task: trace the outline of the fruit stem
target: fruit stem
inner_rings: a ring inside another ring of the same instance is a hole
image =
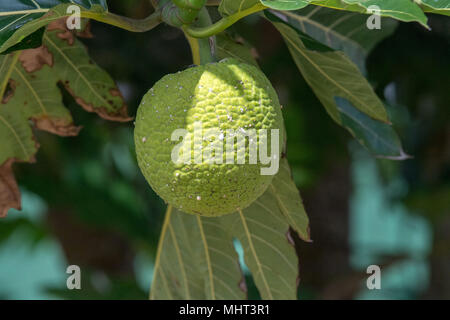
[[[215,56],[215,44],[216,42],[215,37],[211,37],[202,39],[195,38],[184,32],[187,39],[191,48],[192,55],[194,64],[199,65],[208,63],[216,61]],[[211,26],[212,22],[207,9],[203,7],[199,12],[198,16],[198,20],[196,21],[195,25],[199,27],[204,27]]]
[[[267,8],[267,7],[260,3],[258,3],[253,6],[244,10],[240,11],[228,16],[223,18],[217,22],[211,25],[204,27],[197,27],[190,25],[185,25],[182,27],[185,33],[190,36],[196,38],[203,38],[210,37],[219,33],[223,31],[239,20],[249,15],[263,10]]]

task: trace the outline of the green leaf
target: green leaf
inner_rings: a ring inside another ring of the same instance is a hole
[[[386,158],[396,160],[402,160],[410,158],[403,150],[399,137],[393,129],[391,125],[374,120],[358,110],[346,99],[339,97],[335,97],[336,103],[340,112],[341,112],[342,125],[346,127],[356,139],[370,151],[374,154],[382,158]]]
[[[44,34],[43,44],[53,56],[54,63],[53,70],[57,75],[59,79],[74,98],[78,104],[88,111],[95,112],[102,117],[109,120],[122,121],[128,121],[131,119],[127,115],[127,108],[122,97],[113,80],[109,75],[90,59],[85,46],[69,31],[59,24],[55,23],[54,25],[49,25],[48,31]]]
[[[351,62],[342,52],[329,50],[318,50],[307,43],[304,39],[308,39],[309,37],[297,29],[293,28],[286,23],[278,19],[273,16],[267,15],[272,22],[282,35],[296,64],[311,87],[330,115],[336,122],[341,123],[340,118],[339,111],[334,100],[334,96],[341,96],[346,98],[354,104],[356,108],[377,120],[388,122],[387,113],[382,103],[376,95],[368,82],[361,74],[356,65]]]
[[[244,281],[239,266],[238,257],[235,251],[231,240],[221,224],[221,220],[217,218],[206,218],[181,212],[169,206],[165,218],[160,238],[151,290],[150,299],[245,299]]]
[[[219,11],[222,16],[228,16],[244,10],[248,9],[252,7],[260,2],[259,0],[224,0],[220,3],[219,7]]]
[[[36,141],[34,141],[32,131],[27,119],[23,118],[21,114],[16,110],[11,108],[7,108],[2,105],[0,108],[0,135],[2,138],[2,147],[0,150],[0,164],[2,164],[9,158],[14,158],[21,161],[32,161],[37,149]]]
[[[44,35],[44,44],[39,48],[17,51],[8,55],[0,55],[0,135],[2,139],[2,146],[0,150],[0,168],[2,172],[0,179],[0,190],[3,195],[0,199],[0,216],[6,215],[7,210],[12,207],[20,208],[20,194],[13,176],[11,166],[14,161],[32,162],[39,146],[33,135],[31,124],[38,129],[43,130],[63,136],[70,136],[77,135],[80,128],[73,125],[72,117],[67,109],[63,105],[61,93],[58,86],[60,82],[71,92],[77,102],[88,111],[94,111],[105,119],[124,121],[129,120],[124,102],[118,90],[110,76],[90,60],[85,48],[65,26],[64,22],[58,21],[49,25],[49,29]]]
[[[373,49],[375,45],[394,31],[397,25],[395,20],[387,18],[383,18],[381,24],[382,28],[370,30],[366,27],[366,23],[367,17],[357,13],[339,10],[333,10],[328,8],[317,6],[308,6],[307,8],[294,12],[277,12],[276,15],[293,27],[302,31],[321,43],[323,43],[336,50],[340,50],[346,53],[349,57],[359,68],[363,72],[365,72],[365,60],[368,53]]]
[[[62,100],[62,96],[57,85],[58,79],[56,75],[49,66],[45,65],[37,72],[27,72],[19,62],[14,67],[10,80],[14,83],[15,90],[6,107],[14,109],[18,112],[21,112],[24,119],[33,119],[36,128],[64,136],[76,135],[80,129],[73,126],[73,120],[69,112],[64,106]]]
[[[261,0],[261,3],[270,8],[278,10],[295,10],[300,9],[305,7],[309,4],[310,0]]]
[[[450,1],[448,0],[415,0],[415,2],[419,4],[425,12],[429,12],[432,13],[445,15],[450,16]]]
[[[32,48],[36,46],[36,36],[32,36],[32,41],[27,37],[51,22],[71,15],[67,10],[70,5],[77,4],[81,6],[83,10],[99,12],[107,11],[106,0],[13,0],[3,1],[0,5],[0,53],[3,53],[11,47],[23,43],[18,49]]]
[[[18,60],[19,54],[0,56],[0,136],[2,139],[2,146],[0,149],[0,218],[5,217],[10,208],[21,209],[20,192],[12,170],[12,164],[16,161],[33,161],[36,152],[38,147],[33,139],[33,135],[27,119],[23,118],[20,109],[5,106],[6,102],[11,99],[15,84],[8,81]]]
[[[222,33],[216,36],[216,55],[219,60],[223,59],[227,57],[231,57],[246,63],[258,66],[256,61],[251,52],[251,48],[244,44],[239,43],[235,41],[227,35]]]
[[[314,1],[311,1],[311,4],[323,6],[337,9],[346,10],[369,14],[374,14],[368,9],[372,6],[378,6],[380,16],[389,17],[402,21],[409,22],[417,22],[428,28],[427,23],[427,18],[419,6],[410,0],[318,0]]]
[[[280,162],[280,166],[278,174],[274,178],[269,188],[273,194],[282,213],[289,224],[298,234],[304,241],[310,241],[309,226],[309,220],[305,210],[298,190],[293,180],[290,168],[287,159],[283,158]]]
[[[300,196],[291,176],[287,160],[283,158],[280,169],[271,185],[262,196],[247,208],[231,214],[214,218],[208,218],[187,214],[174,209],[169,205],[160,237],[150,299],[243,299],[245,295],[245,283],[241,275],[236,254],[233,247],[233,239],[238,239],[244,248],[244,258],[263,299],[295,299],[297,290],[298,263],[289,229],[289,225],[304,239],[309,241],[309,224]]]
[[[377,156],[382,157],[401,160],[407,157],[403,151],[397,135],[387,123],[389,123],[387,112],[384,106],[367,81],[361,74],[358,69],[342,52],[325,50],[321,46],[314,47],[307,35],[298,30],[293,28],[286,23],[267,13],[269,18],[282,35],[297,66],[308,83],[333,119],[348,130],[355,138]],[[352,112],[334,98],[339,97],[346,99],[356,111]]]
[[[298,262],[293,245],[289,243],[290,236],[289,231],[289,226],[279,208],[275,197],[269,189],[249,207],[237,213],[221,217],[225,227],[231,235],[239,240],[244,250],[244,258],[262,298],[271,300],[276,299],[296,299],[298,272]]]

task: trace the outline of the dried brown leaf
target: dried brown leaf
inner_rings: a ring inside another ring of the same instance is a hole
[[[7,159],[0,167],[0,218],[6,217],[8,210],[12,208],[20,210],[21,208],[21,198],[19,189],[12,170],[12,165],[15,160],[13,159]]]
[[[46,64],[52,67],[53,65],[53,55],[49,52],[47,47],[43,46],[33,49],[23,50],[19,57],[19,60],[26,71],[30,73],[40,70]]]
[[[77,136],[79,132],[82,128],[82,126],[75,126],[72,122],[68,123],[67,121],[61,119],[55,118],[45,117],[34,119],[33,120],[36,128],[40,130],[45,131],[61,136]]]
[[[50,23],[47,27],[47,31],[51,31],[58,30],[62,32],[58,32],[57,36],[61,39],[67,41],[68,45],[73,45],[73,44],[75,40],[75,36],[73,32],[71,30],[67,29],[66,18],[62,18],[54,21]]]
[[[99,108],[95,108],[90,104],[86,102],[83,98],[76,96],[76,95],[71,88],[69,82],[65,81],[64,86],[68,92],[72,95],[76,102],[78,104],[85,110],[89,112],[94,112],[98,114],[102,118],[106,120],[116,121],[121,122],[126,122],[131,121],[134,117],[129,117],[128,114],[127,105],[125,104],[118,110],[114,113],[109,112],[103,107]],[[110,91],[111,95],[116,96],[122,96],[120,92],[116,89],[111,89]]]

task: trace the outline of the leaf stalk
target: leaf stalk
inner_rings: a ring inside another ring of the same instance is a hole
[[[219,33],[223,31],[239,20],[249,15],[263,10],[267,8],[267,7],[260,3],[257,3],[256,5],[223,18],[217,22],[209,26],[203,27],[197,27],[190,25],[185,25],[182,27],[185,33],[191,37],[196,38],[205,38],[210,37]]]
[[[162,22],[161,10],[157,10],[151,14],[147,17],[143,19],[134,19],[122,16],[109,12],[102,12],[102,13],[91,11],[82,11],[81,14],[82,17],[91,19],[118,27],[132,32],[145,32],[151,30]]]

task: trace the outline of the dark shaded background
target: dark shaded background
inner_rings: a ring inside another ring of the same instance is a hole
[[[84,111],[66,94],[65,100],[77,124],[85,127],[76,138],[61,138],[42,132],[36,132],[41,145],[36,164],[19,164],[14,167],[22,191],[39,197],[46,204],[41,219],[30,218],[25,209],[22,213],[10,211],[8,218],[0,221],[0,249],[15,240],[17,246],[30,246],[31,251],[48,238],[60,245],[67,264],[78,264],[83,271],[83,290],[65,290],[65,281],[59,285],[42,283],[43,297],[98,299],[147,299],[148,290],[142,285],[135,259],[152,261],[155,253],[165,206],[149,187],[136,166],[131,123],[111,123]],[[413,159],[401,162],[377,160],[376,165],[382,183],[387,185],[396,178],[406,182],[406,192],[394,195],[388,200],[402,203],[415,215],[421,215],[431,227],[433,238],[427,261],[429,271],[427,288],[401,296],[409,298],[450,298],[450,124],[449,120],[450,86],[450,21],[449,17],[430,15],[431,32],[414,23],[401,23],[396,32],[377,46],[368,59],[368,77],[381,98],[385,96],[392,106],[389,110],[394,124],[402,139],[406,152],[413,155]],[[358,270],[351,266],[350,223],[350,200],[354,191],[351,170],[354,159],[349,145],[350,135],[331,120],[296,68],[281,38],[271,25],[261,19],[251,17],[233,27],[258,51],[260,67],[272,82],[280,97],[288,133],[288,155],[296,182],[302,194],[311,222],[313,244],[296,241],[301,270],[300,297],[317,299],[330,298],[356,298],[367,276],[364,270]],[[107,25],[92,22],[93,39],[83,39],[93,59],[114,77],[127,101],[130,115],[135,115],[140,98],[162,75],[184,69],[192,63],[188,45],[180,31],[163,25],[145,34],[130,33]],[[150,9],[145,1],[117,1],[109,1],[111,11],[136,18],[146,16]],[[383,268],[389,268],[406,258],[400,254],[378,256],[378,262]],[[2,285],[0,277],[0,298],[19,297]],[[256,290],[250,285],[249,298],[258,298]],[[396,100],[389,96],[389,86],[396,88]],[[5,257],[0,255],[0,271]],[[26,235],[21,238],[14,238],[17,233]]]

